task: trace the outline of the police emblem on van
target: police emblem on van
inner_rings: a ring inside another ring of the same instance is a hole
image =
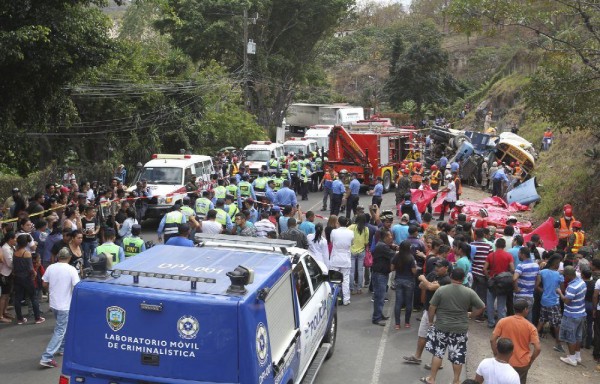
[[[266,328],[263,323],[259,323],[257,327],[256,334],[256,351],[258,360],[260,365],[264,365],[267,361],[268,351],[268,336]]]
[[[199,323],[197,319],[193,316],[189,315],[184,315],[178,320],[177,325],[177,329],[181,338],[189,340],[191,339],[195,339],[199,331]]]
[[[107,308],[106,312],[106,316],[107,322],[110,328],[114,331],[118,331],[124,326],[126,318],[126,312],[123,308],[116,306],[112,306]]]

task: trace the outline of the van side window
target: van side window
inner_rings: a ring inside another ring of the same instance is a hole
[[[302,309],[309,300],[310,300],[311,296],[311,291],[307,276],[302,263],[299,263],[293,271],[294,283],[299,302]]]
[[[304,260],[312,285],[314,291],[317,291],[318,287],[324,282],[327,281],[327,277],[322,272],[316,261],[310,256],[306,256]]]
[[[192,166],[188,166],[187,168],[186,166],[184,178],[184,183],[186,183],[191,180],[191,176],[193,172],[192,171]]]

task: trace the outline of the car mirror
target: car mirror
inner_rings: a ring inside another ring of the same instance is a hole
[[[341,284],[343,280],[343,275],[341,272],[333,270],[329,270],[328,275],[329,281],[332,283],[337,284]]]

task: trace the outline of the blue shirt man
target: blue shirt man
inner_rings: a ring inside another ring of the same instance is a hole
[[[518,275],[517,284],[519,291],[514,293],[515,298],[519,297],[522,298],[528,298],[533,299],[535,284],[535,282],[540,270],[538,264],[529,258],[525,258],[515,269],[515,274]]]
[[[441,157],[439,161],[440,165],[440,169],[445,169],[447,164],[448,164],[448,159],[445,155]]]
[[[276,199],[276,194],[274,190],[273,191],[274,181],[272,180],[270,180],[267,185],[267,187],[265,191],[265,196],[269,201],[270,203],[274,203]]]
[[[565,276],[572,279],[569,283],[566,289],[565,296],[561,295],[565,303],[564,306],[563,316],[575,319],[586,317],[585,305],[586,285],[581,278],[576,276],[575,268],[571,267],[565,267]]]
[[[541,306],[546,307],[558,306],[559,302],[559,297],[556,291],[556,289],[560,287],[560,284],[564,282],[564,277],[557,270],[547,269],[541,270],[539,275],[543,286],[543,291],[541,301]]]
[[[355,177],[349,184],[350,194],[358,196],[360,189],[360,183]]]
[[[507,250],[513,257],[515,268],[522,262],[519,259],[519,251],[522,246],[523,245],[516,245],[511,248]]]
[[[187,238],[180,236],[174,236],[169,239],[166,243],[166,245],[178,246],[187,247],[194,247],[194,245],[193,241]]]
[[[451,172],[458,172],[459,168],[459,164],[456,162],[452,162],[451,165]]]
[[[373,196],[380,197],[382,197],[383,190],[383,186],[381,182],[378,182],[375,186],[373,190]]]
[[[335,194],[342,194],[342,196],[345,192],[345,187],[342,181],[338,179],[337,179],[332,182],[332,193]]]
[[[504,168],[500,168],[492,175],[493,180],[501,180],[507,183],[509,182],[508,178],[505,173]]]
[[[287,180],[285,180],[282,188],[276,193],[275,198],[274,204],[281,206],[289,206],[296,207],[297,204],[296,193],[289,188],[290,182]]]
[[[401,243],[409,237],[408,229],[409,229],[408,223],[408,219],[405,220],[404,216],[400,224],[396,224],[392,226],[391,231],[394,237],[394,242],[395,244],[399,244]]]

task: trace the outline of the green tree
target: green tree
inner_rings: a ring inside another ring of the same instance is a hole
[[[50,150],[46,137],[34,140],[26,139],[24,133],[28,131],[48,130],[51,126],[71,119],[75,113],[64,86],[82,78],[89,69],[106,63],[114,52],[113,43],[109,36],[110,21],[97,7],[105,4],[105,0],[25,0],[20,1],[3,1],[0,5],[0,87],[0,129],[3,133],[3,149],[0,162],[25,174],[37,168],[40,154]]]
[[[463,93],[463,89],[448,71],[448,53],[441,48],[441,35],[430,22],[413,26],[406,26],[400,29],[393,43],[390,60],[390,70],[389,77],[385,85],[385,90],[389,103],[395,110],[399,110],[405,102],[412,101],[415,105],[415,118],[420,120],[423,116],[424,106],[433,104],[444,105],[449,105],[453,99]]]

